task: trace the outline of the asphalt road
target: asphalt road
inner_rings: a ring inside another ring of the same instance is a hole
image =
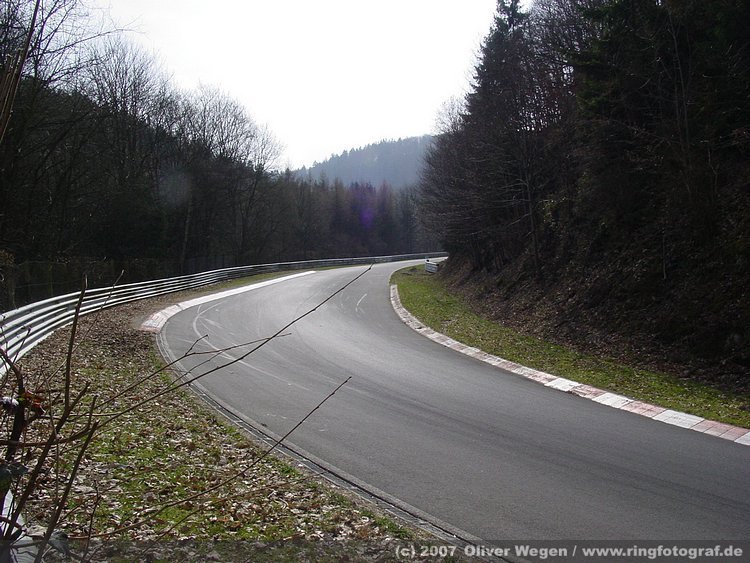
[[[245,359],[201,379],[201,385],[215,398],[280,436],[289,430],[335,387],[351,376],[351,380],[290,436],[289,441],[343,471],[431,515],[485,541],[549,539],[640,540],[750,540],[750,447],[671,426],[543,386],[440,346],[407,328],[392,310],[388,295],[389,274],[405,264],[380,264],[289,331],[290,335],[274,340]],[[206,334],[194,350],[221,349],[271,335],[294,318],[312,308],[366,268],[354,267],[318,272],[188,309],[169,319],[161,334],[162,344],[176,358]],[[193,372],[193,376],[243,354],[247,347],[223,352]],[[207,359],[202,355],[182,361],[186,370]]]

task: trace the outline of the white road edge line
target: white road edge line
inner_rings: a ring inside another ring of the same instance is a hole
[[[426,326],[402,306],[396,284],[391,284],[390,289],[391,303],[396,313],[406,325],[426,337],[440,344],[493,366],[567,393],[575,394],[585,399],[592,400],[617,409],[624,410],[662,422],[729,440],[742,445],[750,446],[750,429],[743,428],[668,409],[619,395],[571,380],[529,368],[521,365],[467,346]]]
[[[152,314],[140,326],[140,331],[156,333],[160,332],[167,320],[176,314],[186,309],[230,296],[239,294],[285,281],[315,273],[316,271],[312,270],[272,279],[236,288],[215,293],[178,303]]]

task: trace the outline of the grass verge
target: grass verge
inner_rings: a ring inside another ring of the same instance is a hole
[[[526,336],[477,314],[459,297],[449,291],[437,276],[425,273],[422,267],[411,267],[400,270],[393,275],[391,282],[397,284],[403,306],[429,327],[467,345],[478,348],[486,352],[529,367],[661,406],[729,424],[750,428],[750,396],[742,394],[731,394],[710,386],[664,373],[635,368],[607,359],[584,354],[535,337]]]

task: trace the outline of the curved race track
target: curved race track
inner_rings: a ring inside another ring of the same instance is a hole
[[[402,323],[391,308],[388,293],[388,276],[406,263],[379,264],[337,296],[287,331],[292,334],[275,340],[243,360],[199,380],[202,387],[217,400],[278,435],[283,435],[338,385],[351,376],[351,380],[291,435],[288,441],[338,469],[484,541],[550,539],[677,540],[681,539],[746,540],[750,537],[750,447],[675,427],[545,387],[455,352],[420,336]],[[366,268],[360,266],[313,273],[187,309],[169,320],[160,334],[162,348],[175,359],[204,335],[195,350],[220,349],[269,336],[343,286]],[[196,375],[246,352],[247,348],[224,352],[191,373]],[[188,370],[206,357],[183,359],[182,367]]]

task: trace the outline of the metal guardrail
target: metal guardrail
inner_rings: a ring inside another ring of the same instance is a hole
[[[115,287],[91,289],[85,292],[81,308],[81,315],[122,304],[165,294],[204,286],[256,274],[286,270],[378,263],[446,256],[445,252],[388,256],[302,261],[235,267],[152,281],[133,283]],[[81,292],[75,292],[37,302],[0,314],[0,346],[15,362],[57,329],[72,323]],[[5,374],[10,367],[4,360],[0,359],[0,375]]]

